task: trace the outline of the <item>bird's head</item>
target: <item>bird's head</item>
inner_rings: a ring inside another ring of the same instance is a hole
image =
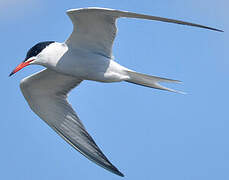
[[[51,44],[55,42],[53,41],[48,41],[44,42],[41,42],[37,44],[30,49],[29,50],[27,53],[26,57],[23,62],[18,65],[10,74],[9,76],[11,76],[23,68],[29,65],[34,64],[39,64],[39,56],[46,48],[47,47]]]

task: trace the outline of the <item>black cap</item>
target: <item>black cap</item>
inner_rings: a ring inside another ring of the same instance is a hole
[[[44,49],[49,45],[55,42],[56,41],[44,41],[46,42],[41,42],[37,44],[30,49],[29,50],[27,53],[26,57],[24,61],[28,60],[30,57],[36,56]]]

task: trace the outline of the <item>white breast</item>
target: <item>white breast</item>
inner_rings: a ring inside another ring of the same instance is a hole
[[[121,81],[126,79],[124,70],[125,68],[117,63],[111,59],[100,54],[95,53],[80,49],[68,49],[62,57],[55,64],[55,66],[56,70],[62,73],[70,75],[84,79],[97,81],[108,82],[112,82]]]

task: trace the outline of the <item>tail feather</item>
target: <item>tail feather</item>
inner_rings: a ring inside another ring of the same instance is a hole
[[[132,83],[140,85],[157,89],[164,90],[177,93],[186,94],[183,92],[179,91],[168,88],[163,86],[159,84],[159,82],[174,83],[181,83],[181,81],[175,80],[164,78],[153,76],[148,75],[139,73],[132,71],[126,71],[129,77],[129,79],[125,81]]]

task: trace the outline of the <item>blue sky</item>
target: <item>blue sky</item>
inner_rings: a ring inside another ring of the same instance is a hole
[[[181,80],[183,84],[173,85],[165,84],[170,87],[187,92],[187,95],[178,94],[156,90],[127,83],[118,83],[108,84],[86,81],[72,91],[69,100],[92,136],[111,162],[123,172],[126,180],[144,179],[171,180],[213,180],[217,179],[224,180],[229,179],[229,136],[228,91],[229,63],[228,8],[229,2],[225,0],[195,0],[185,1],[181,0],[127,1],[120,0],[112,1],[87,0],[81,1],[10,0],[0,3],[1,51],[0,55],[1,61],[1,102],[2,112],[0,136],[1,140],[0,157],[0,179],[35,180],[65,179],[104,180],[114,180],[122,178],[112,174],[92,163],[80,154],[64,141],[30,110],[19,89],[19,83],[21,79],[41,69],[39,66],[30,66],[19,72],[12,78],[7,77],[14,67],[23,60],[28,49],[36,43],[41,41],[52,40],[62,42],[68,37],[72,30],[72,24],[65,13],[66,9],[92,6],[112,8],[178,19],[197,23],[225,30],[225,33],[221,33],[190,27],[151,21],[130,19],[119,19],[118,24],[119,31],[114,46],[114,55],[119,63],[137,71],[144,73]]]

